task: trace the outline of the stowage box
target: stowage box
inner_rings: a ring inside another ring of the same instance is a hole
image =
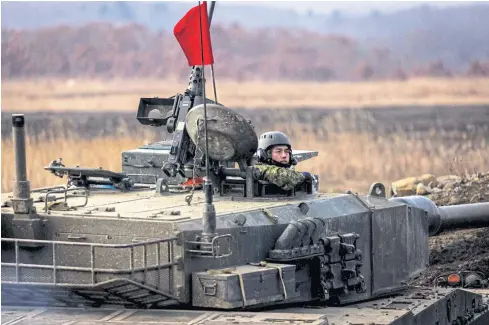
[[[262,266],[247,265],[224,269],[214,270],[210,270],[206,272],[197,272],[192,274],[193,305],[199,307],[220,308],[229,309],[266,303],[277,301],[282,301],[296,296],[295,291],[295,265],[283,264],[269,264]],[[280,269],[282,272],[282,278],[280,275]]]

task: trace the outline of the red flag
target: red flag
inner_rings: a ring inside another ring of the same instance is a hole
[[[182,48],[184,53],[187,58],[189,66],[202,65],[202,58],[200,32],[199,5],[189,10],[186,14],[174,27],[174,35]],[[214,63],[211,40],[210,35],[208,14],[207,11],[207,2],[205,1],[200,6],[200,10],[202,26],[202,39],[204,58],[204,65],[209,65]]]

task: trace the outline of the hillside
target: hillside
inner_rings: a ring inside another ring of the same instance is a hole
[[[390,12],[374,11],[357,16],[338,11],[328,14],[311,11],[305,13],[241,2],[232,4],[224,2],[217,4],[211,28],[216,60],[216,74],[220,77],[242,80],[260,79],[264,80],[323,81],[402,79],[414,76],[429,76],[444,77],[466,75],[489,76],[489,3],[471,3],[446,6],[421,4],[412,8]],[[188,2],[96,2],[75,1],[71,2],[2,2],[2,79],[38,77],[165,77],[169,75],[186,79],[188,72],[182,52],[172,34],[173,26],[193,4]]]
[[[270,28],[304,29],[321,33],[330,33],[339,34],[362,40],[394,38],[420,30],[456,31],[470,29],[475,36],[488,33],[489,22],[486,18],[489,13],[489,4],[481,2],[468,2],[441,6],[436,3],[420,3],[404,10],[402,4],[398,4],[399,10],[387,12],[365,10],[363,14],[354,15],[337,10],[329,14],[317,12],[313,9],[301,14],[292,10],[257,5],[253,2],[218,2],[213,22],[225,26],[237,24],[253,29]],[[1,28],[35,29],[66,24],[73,26],[79,26],[93,22],[102,22],[123,24],[136,23],[154,31],[159,30],[171,31],[176,22],[189,8],[197,3],[172,1],[159,2],[139,1],[79,1],[59,2],[21,1],[23,2],[5,1],[1,3],[2,15]],[[350,5],[362,8],[361,4],[354,2]]]
[[[347,37],[317,33],[304,30],[289,30],[277,28],[257,29],[245,29],[237,25],[226,27],[214,24],[212,32],[217,77],[241,81],[257,79],[265,80],[326,81],[400,79],[412,76],[441,76],[464,75],[489,76],[488,62],[467,58],[464,62],[450,67],[441,59],[425,61],[423,56],[427,51],[421,51],[419,56],[411,57],[399,54],[391,48],[376,46]],[[172,33],[163,31],[152,31],[141,25],[134,24],[118,25],[107,23],[91,23],[79,27],[66,25],[35,30],[2,30],[2,80],[18,78],[45,77],[101,77],[105,78],[122,77],[165,77],[172,76],[184,79],[188,77],[189,70],[182,52]],[[434,36],[427,32],[414,39],[408,38],[402,43],[405,48],[416,48],[420,39],[428,40]],[[489,47],[487,42],[480,45]]]

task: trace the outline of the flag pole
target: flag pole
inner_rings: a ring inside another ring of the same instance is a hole
[[[200,37],[200,41],[202,69],[202,80],[203,84],[202,88],[203,94],[204,116],[204,125],[205,147],[205,152],[206,174],[206,178],[209,178],[209,169],[208,148],[207,125],[207,119],[206,98],[205,75],[204,55],[203,44],[203,36],[202,23],[201,8],[200,1],[198,1],[199,15]]]
[[[214,67],[212,63],[211,66],[211,74],[213,85],[214,95],[216,104],[218,103],[216,85],[215,80],[215,76]],[[209,29],[211,24],[211,23],[215,5],[215,1],[211,1],[211,5],[209,11]]]
[[[205,72],[204,59],[203,38],[202,17],[200,1],[198,1],[199,15],[200,37],[202,67],[202,80],[203,84],[202,88],[203,94],[204,116],[204,126],[205,148],[205,162],[206,168],[205,172],[204,187],[205,203],[203,217],[203,228],[202,239],[206,242],[211,242],[216,235],[216,215],[213,203],[213,194],[212,183],[209,177],[210,175],[210,171],[208,151],[207,117],[207,115],[205,85]]]

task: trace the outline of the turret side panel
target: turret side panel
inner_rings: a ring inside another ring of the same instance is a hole
[[[406,283],[409,278],[416,276],[425,269],[429,262],[428,239],[428,221],[425,215],[424,211],[406,206],[399,206],[375,210],[372,215],[372,258],[373,280],[372,291],[373,295],[381,295],[392,291],[396,291]]]

